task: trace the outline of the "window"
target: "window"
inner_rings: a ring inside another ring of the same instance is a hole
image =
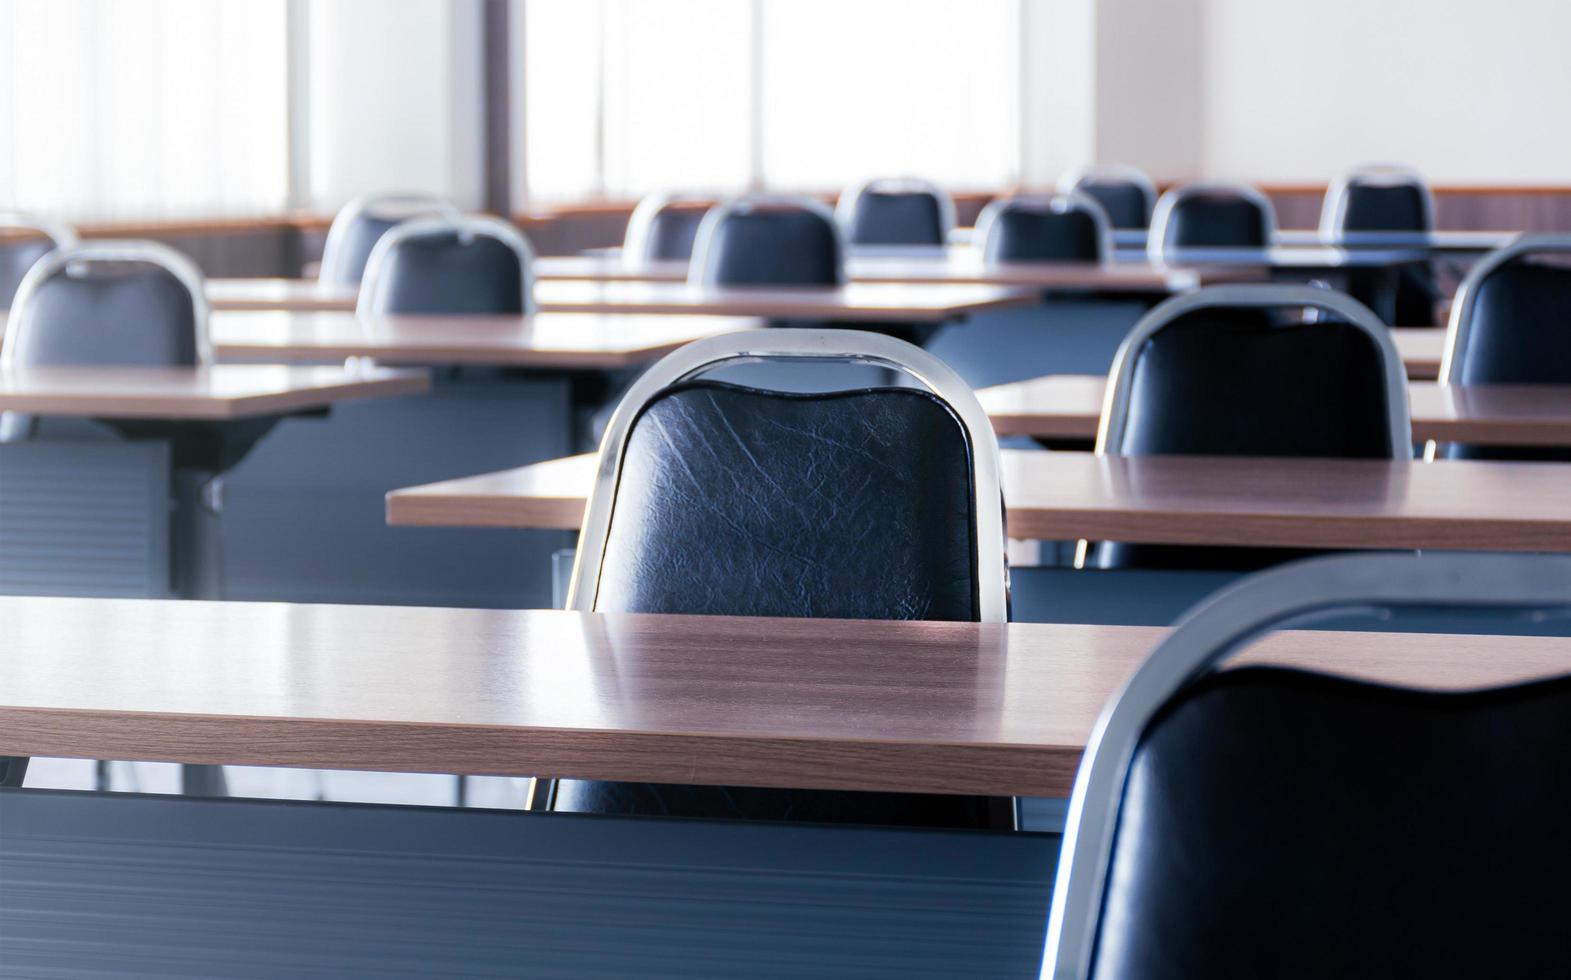
[[[288,193],[286,0],[215,3],[208,0],[8,0],[0,6],[0,135],[0,207],[41,212],[77,221],[275,213],[285,208]]]
[[[525,175],[535,202],[602,196],[633,197],[661,189],[731,192],[758,184],[781,190],[825,190],[870,176],[919,175],[953,186],[994,187],[1016,181],[1019,169],[1018,0],[752,0],[525,0]]]

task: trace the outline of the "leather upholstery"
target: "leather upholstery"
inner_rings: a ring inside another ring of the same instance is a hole
[[[142,263],[92,262],[84,275],[73,274],[68,268],[46,280],[34,293],[27,313],[29,324],[26,344],[17,348],[20,365],[191,365],[197,363],[199,349],[191,295],[184,284],[167,270]]]
[[[686,261],[690,259],[698,230],[704,216],[709,209],[708,205],[672,203],[662,208],[653,216],[648,228],[642,258],[649,261]]]
[[[1466,348],[1458,351],[1458,381],[1465,384],[1571,384],[1571,269],[1518,260],[1500,267],[1483,280],[1477,291]],[[1450,455],[1455,458],[1542,459],[1571,460],[1571,451],[1560,449],[1452,445]]]
[[[699,614],[969,621],[978,616],[974,495],[969,444],[962,425],[945,403],[922,391],[891,388],[804,395],[761,391],[714,381],[678,385],[651,401],[634,423],[627,445],[595,603],[595,610]],[[954,796],[647,785],[561,780],[554,809],[566,811],[963,827],[989,826],[996,801]],[[716,651],[716,656],[747,656],[746,651]]]
[[[389,313],[513,314],[523,313],[522,282],[526,273],[517,254],[507,244],[487,236],[444,232],[403,239],[387,254],[381,268],[377,294],[383,302],[378,311]]]
[[[1107,451],[1123,455],[1170,454],[1390,458],[1392,452],[1380,349],[1359,329],[1346,323],[1282,324],[1263,311],[1199,310],[1163,326],[1136,354],[1124,437]],[[1199,567],[1248,570],[1305,553],[1272,549],[1196,548],[1105,543],[1099,546],[1096,563],[1103,567]]]
[[[21,229],[5,229],[9,233],[14,233],[17,237],[0,239],[0,309],[8,308],[22,279],[36,261],[55,247],[53,240],[44,235],[25,235]]]
[[[1187,195],[1177,202],[1170,212],[1165,229],[1164,246],[1174,248],[1197,247],[1223,247],[1246,248],[1267,247],[1270,243],[1269,216],[1256,201],[1227,191],[1197,191]]]
[[[1419,186],[1410,184],[1386,185],[1360,184],[1354,181],[1346,188],[1342,225],[1343,232],[1407,231],[1422,232],[1429,230],[1423,190]]]
[[[1149,226],[1153,204],[1148,198],[1143,187],[1132,182],[1106,179],[1085,178],[1076,184],[1075,190],[1091,198],[1101,205],[1108,216],[1111,226],[1116,229],[1145,229]]]
[[[833,220],[811,210],[787,207],[760,207],[755,209],[728,213],[709,226],[708,263],[702,273],[708,286],[835,285],[841,281],[842,258]]]
[[[395,218],[383,218],[363,213],[351,219],[341,238],[335,244],[344,263],[337,284],[349,286],[358,285],[362,279],[367,261],[373,248],[384,233],[411,216],[405,215]]]
[[[1563,678],[1483,692],[1437,693],[1398,689],[1278,668],[1245,667],[1206,677],[1186,690],[1151,721],[1136,751],[1122,800],[1092,975],[1100,980],[1187,978],[1464,977],[1571,977],[1571,947],[1564,934],[1571,913],[1571,852],[1564,840],[1571,819],[1571,680]]]
[[[847,235],[851,245],[944,245],[946,237],[942,205],[932,193],[921,191],[892,192],[864,189],[857,199],[855,210],[850,219]]]
[[[983,247],[984,261],[990,263],[1055,261],[1098,261],[1102,260],[1102,241],[1095,219],[1085,211],[1056,212],[1033,206],[1005,204],[995,215],[988,229]]]

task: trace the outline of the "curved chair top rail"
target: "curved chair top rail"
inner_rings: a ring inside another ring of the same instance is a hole
[[[918,194],[931,196],[938,202],[941,234],[945,236],[956,226],[955,206],[951,195],[940,185],[924,178],[908,176],[869,179],[847,186],[839,196],[834,211],[838,223],[844,228],[849,228],[853,220],[861,197],[866,193],[907,194]]]
[[[978,216],[975,227],[974,241],[980,247],[984,247],[992,226],[1002,214],[1010,210],[1029,210],[1057,214],[1084,213],[1090,216],[1097,230],[1099,262],[1112,261],[1114,245],[1111,222],[1105,210],[1096,200],[1079,191],[1042,195],[1021,195],[996,199],[988,203]]]
[[[1269,244],[1274,234],[1277,222],[1274,206],[1266,195],[1258,189],[1247,184],[1223,182],[1196,182],[1172,188],[1158,198],[1152,217],[1148,245],[1148,255],[1154,261],[1162,261],[1167,251],[1166,239],[1172,211],[1187,200],[1201,195],[1230,195],[1257,205],[1262,217],[1262,240]]]
[[[1534,254],[1571,254],[1571,234],[1521,234],[1506,245],[1490,253],[1472,266],[1460,284],[1451,311],[1439,374],[1440,384],[1451,384],[1460,370],[1459,353],[1466,350],[1479,293],[1487,277],[1513,261]]]
[[[1061,174],[1056,186],[1059,193],[1071,193],[1077,191],[1084,182],[1117,182],[1133,184],[1141,189],[1145,197],[1147,212],[1154,211],[1159,196],[1157,187],[1153,180],[1140,169],[1130,165],[1118,163],[1093,164],[1072,168]]]
[[[344,259],[344,239],[356,221],[364,216],[378,217],[384,220],[401,220],[432,216],[459,217],[462,213],[459,208],[439,196],[423,192],[402,191],[362,195],[351,200],[341,208],[330,225],[324,244],[319,276],[322,281],[333,282],[345,281]]]
[[[57,248],[75,245],[79,239],[74,229],[66,223],[32,213],[19,211],[0,211],[0,229],[14,229],[35,231],[50,239]]]
[[[630,216],[623,243],[623,256],[640,259],[644,256],[655,219],[668,207],[686,205],[708,208],[715,204],[715,196],[683,191],[662,191],[646,195],[636,205]]]
[[[533,293],[533,250],[521,231],[509,222],[487,215],[460,215],[449,217],[416,218],[396,225],[381,236],[369,255],[356,306],[357,316],[376,315],[386,304],[385,292],[390,287],[384,273],[384,267],[393,251],[406,241],[426,236],[456,234],[463,243],[482,237],[492,239],[508,247],[516,256],[520,266],[521,308],[526,314],[534,312],[535,304]]]
[[[1318,234],[1324,239],[1333,240],[1342,236],[1350,192],[1356,185],[1387,188],[1414,187],[1420,191],[1425,227],[1433,228],[1434,217],[1433,196],[1427,183],[1418,171],[1408,166],[1395,164],[1367,164],[1355,168],[1337,178],[1329,185],[1324,198]]]
[[[636,418],[648,403],[667,389],[725,364],[771,360],[828,361],[869,364],[896,369],[914,378],[949,405],[964,426],[971,449],[973,486],[976,497],[978,592],[981,622],[1004,622],[1007,616],[1007,583],[1004,568],[1004,524],[998,444],[985,412],[969,387],[947,364],[917,346],[879,334],[854,330],[765,328],[718,335],[689,343],[656,362],[629,387],[608,422],[600,445],[595,485],[587,503],[566,608],[592,611],[611,522],[623,455]]]
[[[206,296],[203,274],[191,259],[177,250],[158,242],[138,240],[96,240],[59,247],[41,257],[28,271],[17,288],[10,313],[6,342],[0,353],[0,367],[10,368],[17,362],[29,342],[32,326],[32,306],[37,292],[49,280],[69,266],[90,263],[134,263],[154,266],[173,276],[186,290],[191,300],[198,364],[208,364],[214,360],[209,331],[209,304]]]
[[[1186,614],[1106,706],[1086,746],[1070,805],[1048,927],[1042,976],[1060,980],[1079,980],[1090,975],[1121,795],[1137,745],[1152,716],[1178,692],[1266,633],[1333,612],[1406,608],[1486,608],[1526,612],[1571,612],[1571,557],[1542,555],[1385,554],[1314,558],[1255,575],[1218,592]]]
[[[703,218],[695,237],[694,249],[689,272],[689,282],[695,285],[702,285],[712,281],[713,265],[719,261],[711,249],[715,229],[729,217],[774,210],[811,212],[826,221],[832,233],[837,255],[837,282],[845,283],[844,261],[847,251],[843,228],[837,220],[834,211],[821,201],[807,196],[758,194],[741,196],[724,201],[711,208]]]
[[[1348,323],[1364,332],[1381,353],[1391,446],[1395,458],[1407,458],[1412,443],[1408,388],[1404,365],[1387,328],[1371,310],[1348,295],[1316,286],[1283,284],[1235,284],[1203,288],[1165,300],[1140,319],[1118,347],[1111,369],[1095,446],[1096,455],[1117,455],[1109,448],[1120,444],[1126,431],[1135,365],[1141,348],[1152,336],[1182,316],[1204,309],[1300,308],[1331,314],[1339,321]]]

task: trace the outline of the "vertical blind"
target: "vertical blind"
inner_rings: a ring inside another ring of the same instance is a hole
[[[8,139],[0,148],[0,207],[37,211],[76,221],[276,213],[284,208],[288,196],[286,0],[250,0],[220,3],[209,0],[6,0],[0,4],[0,130]]]
[[[784,190],[833,188],[866,176],[922,176],[960,187],[1012,184],[1019,176],[1019,0],[672,0],[525,0],[526,181],[533,200],[635,196],[660,188],[729,192],[755,185]]]

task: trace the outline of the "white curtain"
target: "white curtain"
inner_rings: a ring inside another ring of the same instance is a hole
[[[288,192],[286,0],[2,0],[0,8],[0,208],[18,208],[80,221],[278,213],[286,206]]]

